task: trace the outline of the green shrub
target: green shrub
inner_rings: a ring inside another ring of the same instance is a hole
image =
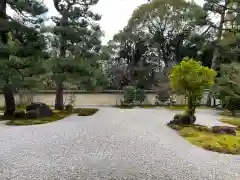
[[[25,117],[25,111],[21,110],[18,110],[14,112],[14,118],[21,119]]]
[[[94,114],[98,111],[98,109],[92,108],[81,108],[77,110],[78,112],[78,116],[90,116]]]
[[[225,106],[228,110],[232,112],[232,116],[235,116],[236,114],[236,110],[239,110],[240,108],[240,97],[228,97],[226,101],[224,102],[226,103]]]
[[[133,104],[135,100],[136,92],[136,91],[134,86],[127,86],[125,87],[124,88],[124,103],[129,104]]]
[[[240,67],[239,63],[230,63],[232,64],[227,64],[221,65],[220,70],[220,75],[216,82],[215,87],[213,90],[214,95],[216,98],[221,100],[223,107],[229,109],[227,110],[231,111],[233,116],[235,116],[236,110],[240,110],[240,78],[239,80],[240,72]]]
[[[168,101],[170,97],[171,96],[167,93],[164,93],[158,92],[156,97],[155,104],[158,105],[165,104],[167,101],[168,103]]]
[[[192,117],[190,114],[188,114],[185,113],[181,115],[179,121],[180,119],[181,124],[183,124],[190,125],[195,123],[196,119],[197,118],[193,115]]]
[[[125,109],[129,109],[133,108],[133,104],[129,104],[124,102],[125,101],[121,101],[120,106],[117,106],[117,107]]]
[[[37,110],[29,110],[31,111],[27,111],[26,115],[28,119],[34,119],[38,118],[39,114]]]
[[[136,101],[141,103],[141,104],[145,102],[147,97],[145,91],[141,89],[136,89],[135,98]]]
[[[174,120],[179,120],[182,115],[183,114],[175,114],[174,116]]]
[[[191,120],[191,118],[189,114],[182,114],[179,118],[179,119],[182,125],[183,124],[190,124]]]
[[[196,119],[197,118],[193,115],[192,117],[190,114],[185,113],[183,114],[177,114],[173,117],[175,118],[169,122],[168,125],[191,125],[195,123]]]
[[[65,106],[65,108],[66,112],[70,112],[69,113],[73,112],[73,108],[74,110],[73,105],[69,104]]]

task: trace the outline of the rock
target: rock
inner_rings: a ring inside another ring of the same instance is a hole
[[[41,117],[49,117],[53,115],[53,113],[49,106],[48,106],[44,103],[38,102],[34,102],[36,103],[33,103],[27,106],[26,110],[28,111],[37,110],[38,112],[38,116]]]
[[[236,136],[236,132],[234,127],[224,126],[213,126],[212,128],[212,132],[218,134],[228,134]]]
[[[196,118],[195,116],[191,116],[187,114],[177,114],[173,117],[175,118],[171,121],[170,122],[169,124],[180,125],[190,125],[195,123],[196,119]]]
[[[25,117],[25,111],[20,110],[16,110],[13,115],[14,115],[15,118],[20,119]]]
[[[40,116],[38,114],[40,113],[36,110],[29,110],[31,111],[27,111],[26,115],[28,119],[36,119]]]

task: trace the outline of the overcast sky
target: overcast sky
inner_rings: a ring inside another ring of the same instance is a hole
[[[147,2],[147,0],[100,0],[98,4],[93,8],[94,10],[95,11],[102,15],[102,20],[101,18],[100,24],[102,29],[105,33],[105,37],[103,39],[103,44],[107,43],[113,36],[115,34],[125,26],[127,25],[128,20],[131,16],[135,8],[142,4]],[[47,6],[49,9],[48,16],[54,15],[58,14],[57,13],[53,5],[53,0],[44,0],[44,2]],[[203,5],[202,4],[204,0],[194,0],[199,4]]]
[[[115,34],[124,27],[127,23],[129,18],[131,17],[132,13],[136,7],[142,4],[147,2],[147,0],[100,0],[99,2],[94,8],[95,11],[102,15],[102,20],[101,18],[100,24],[102,29],[105,33],[105,37],[103,38],[103,42],[104,44],[113,37],[114,33]],[[53,0],[44,0],[45,3],[49,9],[49,15],[56,15],[57,13],[53,7]],[[196,0],[197,3],[202,5],[202,4],[204,0]]]

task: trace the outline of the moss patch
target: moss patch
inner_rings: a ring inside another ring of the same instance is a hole
[[[164,107],[162,106],[158,105],[160,106],[154,105],[141,105],[140,108],[148,109],[160,107]]]
[[[29,119],[25,118],[19,119],[12,117],[8,117],[2,116],[1,115],[0,120],[10,120],[5,124],[10,125],[20,126],[29,125],[44,124],[60,120],[70,115],[74,114],[78,114],[78,116],[90,116],[94,114],[99,110],[95,108],[78,108],[76,109],[75,109],[71,112],[62,111],[54,110],[53,111],[54,115],[50,117],[40,117],[36,119]]]
[[[167,106],[164,108],[171,110],[178,110],[183,111],[187,110],[187,107],[185,106]]]
[[[12,117],[11,119],[9,118],[5,118],[9,120],[9,121],[5,124],[10,125],[20,126],[29,125],[44,124],[60,120],[70,115],[71,115],[71,113],[63,112],[57,112],[57,113],[55,112],[53,116],[49,117],[40,117],[36,119],[25,119],[27,118],[20,119],[16,119]]]
[[[16,110],[25,110],[26,108],[26,106],[16,106]],[[4,106],[0,106],[0,111],[5,111],[5,107]]]
[[[230,124],[236,126],[240,126],[240,118],[222,118],[220,121],[224,123]]]
[[[221,112],[219,112],[219,115],[227,117],[235,118],[239,117],[237,118],[240,118],[240,114],[238,111],[237,113],[234,117],[231,112],[229,110],[225,110]]]
[[[74,111],[79,114],[77,115],[80,116],[90,116],[96,113],[96,111],[97,113],[99,109],[93,108],[79,108]]]
[[[240,133],[238,130],[236,136],[229,135],[223,134],[216,134],[212,133],[211,129],[207,127],[199,125],[185,126],[173,125],[169,125],[171,128],[177,131],[179,135],[183,137],[193,144],[208,150],[221,153],[232,154],[240,154]]]
[[[185,106],[175,105],[177,106],[165,106],[166,109],[173,110],[183,111],[187,110],[187,107]],[[197,106],[197,109],[213,109],[211,107],[201,106]]]

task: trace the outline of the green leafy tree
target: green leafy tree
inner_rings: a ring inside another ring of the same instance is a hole
[[[107,64],[107,74],[109,78],[110,82],[110,87],[113,87],[115,89],[121,89],[125,86],[130,85],[136,85],[138,88],[147,89],[151,88],[156,81],[155,76],[157,68],[157,57],[151,50],[147,41],[146,35],[143,33],[135,33],[130,30],[127,26],[124,29],[114,36],[113,40],[111,40],[108,44],[107,50],[109,54]],[[106,46],[105,49],[106,52]]]
[[[149,3],[143,4],[136,9],[130,19],[128,24],[131,29],[135,32],[147,32],[149,39],[149,44],[153,47],[157,49],[158,58],[159,64],[162,60],[164,62],[166,73],[173,63],[181,61],[181,53],[180,48],[183,44],[184,40],[192,33],[196,33],[199,28],[200,20],[204,22],[206,15],[200,6],[196,5],[197,4],[187,2],[183,0],[153,0]]]
[[[179,64],[174,66],[171,71],[170,78],[171,86],[174,92],[178,94],[181,94],[186,96],[188,100],[187,103],[188,111],[187,113],[192,116],[194,115],[197,102],[200,98],[206,88],[210,88],[213,84],[215,79],[216,73],[214,70],[208,68],[201,65],[200,62],[195,61],[194,59],[184,58],[182,62]]]

